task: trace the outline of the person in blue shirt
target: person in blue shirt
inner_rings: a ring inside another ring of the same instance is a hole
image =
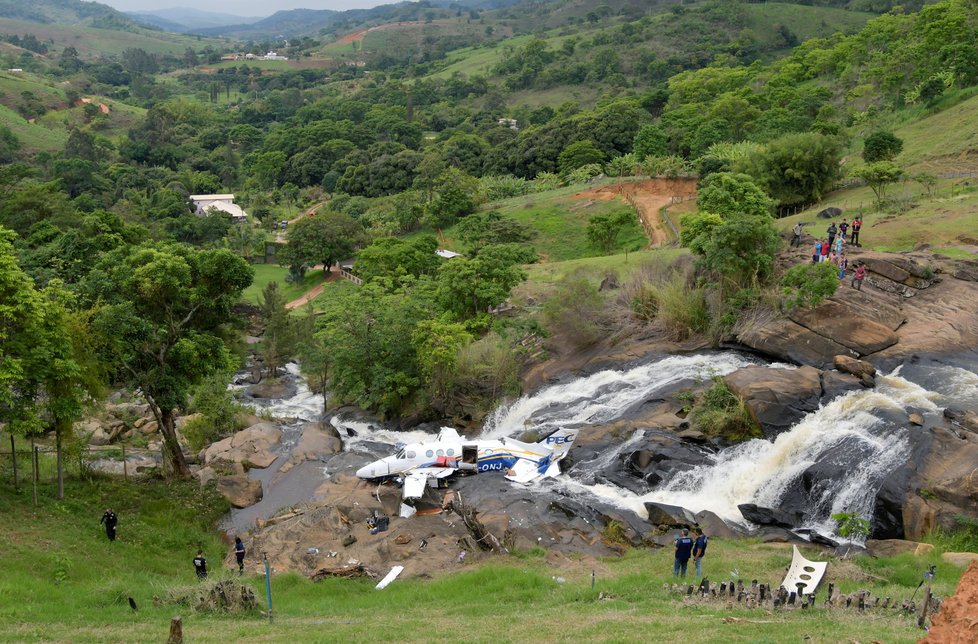
[[[682,536],[675,540],[675,553],[674,576],[686,576],[688,562],[690,558],[694,544],[693,540],[689,537],[689,529],[685,527],[682,531]]]
[[[694,543],[692,555],[694,560],[696,576],[698,578],[702,577],[702,559],[707,549],[708,539],[700,527],[695,528],[696,539]]]
[[[246,551],[244,546],[240,537],[236,537],[235,540],[234,550],[240,576],[244,571],[244,559]]]

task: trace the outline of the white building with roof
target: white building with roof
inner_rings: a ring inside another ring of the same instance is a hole
[[[191,195],[190,199],[194,205],[195,210],[195,214],[201,217],[210,215],[215,211],[225,213],[231,216],[233,221],[238,222],[243,222],[247,220],[247,215],[243,209],[232,201],[235,199],[233,194],[207,194],[203,195]]]

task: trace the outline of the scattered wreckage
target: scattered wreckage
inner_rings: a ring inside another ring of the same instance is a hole
[[[541,476],[552,477],[560,474],[559,461],[565,457],[578,433],[576,429],[560,428],[548,434],[538,442],[529,443],[510,438],[471,440],[461,436],[452,428],[444,427],[434,441],[401,445],[395,454],[378,460],[359,469],[356,474],[360,479],[377,482],[396,481],[403,485],[403,500],[421,500],[427,486],[437,487],[439,481],[462,473],[504,472],[507,479],[521,483],[527,483]],[[408,506],[401,511],[410,517],[413,508]]]

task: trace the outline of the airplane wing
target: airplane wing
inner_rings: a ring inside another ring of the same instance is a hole
[[[405,499],[418,499],[422,497],[425,486],[430,479],[438,479],[448,477],[458,471],[450,468],[419,468],[412,471],[405,476],[404,480],[402,497]]]
[[[513,466],[505,477],[510,480],[521,483],[526,483],[540,476],[537,464],[530,460],[520,458]]]

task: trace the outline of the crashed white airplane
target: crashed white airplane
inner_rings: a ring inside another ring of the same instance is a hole
[[[462,472],[502,471],[509,480],[524,483],[541,476],[557,476],[560,472],[558,462],[565,457],[577,435],[577,430],[559,429],[535,443],[526,443],[510,438],[477,441],[464,439],[453,428],[443,428],[433,442],[405,444],[393,455],[374,462],[359,469],[356,474],[361,479],[376,481],[403,479],[403,499],[421,499],[426,484],[437,485],[437,480]]]

